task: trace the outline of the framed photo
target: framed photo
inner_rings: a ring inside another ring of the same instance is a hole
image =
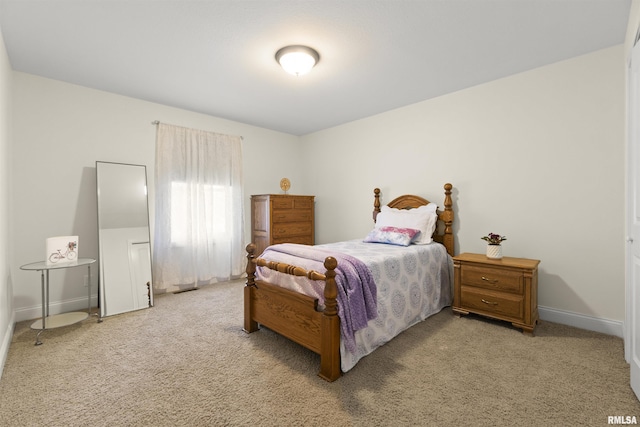
[[[59,236],[57,237],[53,237],[46,239],[46,256],[45,260],[47,265],[51,265],[70,264],[77,263],[78,255],[78,236]]]

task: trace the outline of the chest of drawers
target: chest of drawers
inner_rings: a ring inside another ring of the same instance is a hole
[[[294,243],[314,245],[314,196],[308,196],[277,194],[269,194],[265,195],[251,195],[251,219],[252,223],[251,234],[251,240],[256,246],[256,254],[261,254],[267,246],[279,243]]]
[[[507,321],[524,332],[532,334],[538,319],[537,290],[538,265],[540,261],[530,259],[507,257],[497,260],[488,258],[483,254],[464,253],[453,257],[454,267],[454,297],[453,310],[455,314],[465,315],[471,312],[477,314],[501,320]]]

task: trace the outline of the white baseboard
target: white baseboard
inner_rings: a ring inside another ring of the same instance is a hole
[[[0,378],[1,378],[3,371],[8,355],[10,345],[12,341],[15,324],[15,310],[11,316],[7,329],[4,333],[2,337],[2,342],[0,346]]]
[[[598,318],[581,314],[552,308],[539,306],[538,308],[540,319],[544,321],[554,322],[587,330],[593,331],[624,338],[624,326],[622,321],[617,321],[606,319]]]
[[[74,311],[87,311],[88,307],[87,296],[84,297],[80,297],[70,300],[50,302],[49,307],[49,315],[53,315],[63,313]],[[41,304],[36,306],[20,308],[15,310],[15,321],[18,322],[26,320],[38,319],[42,317],[42,308]],[[92,295],[91,300],[91,307],[96,307],[97,305],[98,295]]]

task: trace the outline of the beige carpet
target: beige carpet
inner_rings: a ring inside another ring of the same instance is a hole
[[[18,323],[0,384],[0,426],[399,426],[605,426],[610,415],[640,416],[640,404],[629,387],[629,369],[623,358],[623,340],[543,321],[533,339],[506,325],[476,317],[456,318],[449,309],[410,329],[366,358],[336,382],[328,384],[317,376],[319,357],[265,329],[247,336],[242,330],[242,282],[234,282],[208,286],[195,291],[158,297],[154,308],[108,318],[97,324],[95,316],[75,325],[42,333],[43,346],[34,347],[35,332],[29,329],[30,322]]]

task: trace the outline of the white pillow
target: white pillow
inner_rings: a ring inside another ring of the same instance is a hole
[[[430,202],[429,204],[421,206],[417,208],[410,210],[413,211],[423,211],[436,212],[438,207],[436,203]]]
[[[428,244],[432,242],[432,236],[435,230],[437,219],[436,204],[432,203],[414,209],[404,210],[383,206],[377,216],[375,228],[386,227],[410,228],[422,231],[412,242],[412,244]]]

